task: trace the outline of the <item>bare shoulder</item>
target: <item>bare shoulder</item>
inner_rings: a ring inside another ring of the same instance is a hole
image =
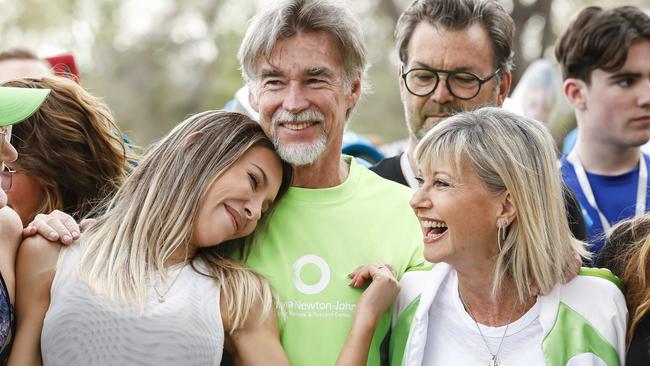
[[[39,272],[55,270],[59,254],[63,246],[57,242],[52,242],[41,236],[37,235],[23,240],[18,251],[17,267],[25,269],[33,269]]]

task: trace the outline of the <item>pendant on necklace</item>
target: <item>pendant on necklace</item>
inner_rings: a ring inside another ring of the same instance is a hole
[[[501,363],[498,359],[496,355],[493,355],[491,360],[488,365],[489,366],[505,366],[505,365]]]
[[[158,302],[160,303],[164,303],[165,301],[164,297],[160,296],[158,298]],[[496,365],[498,366],[498,364]]]

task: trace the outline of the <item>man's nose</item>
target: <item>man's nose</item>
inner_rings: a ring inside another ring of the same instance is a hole
[[[638,100],[638,105],[642,108],[644,108],[650,110],[650,78],[647,78],[643,80],[642,79],[641,83]]]
[[[293,113],[297,113],[306,109],[309,107],[309,102],[307,98],[304,90],[302,86],[297,82],[290,82],[288,87],[288,91],[283,101],[283,108],[289,112]]]
[[[438,84],[436,88],[430,96],[431,99],[438,104],[443,104],[451,102],[456,98],[450,93],[448,85],[447,76],[443,77],[440,77]]]

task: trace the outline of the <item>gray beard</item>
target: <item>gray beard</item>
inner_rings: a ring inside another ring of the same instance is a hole
[[[314,143],[296,143],[284,144],[280,141],[275,133],[273,137],[273,143],[281,159],[289,163],[293,166],[301,166],[313,164],[322,154],[326,150],[327,135],[323,130],[322,132]]]
[[[325,117],[319,110],[308,110],[297,113],[291,113],[283,109],[279,109],[272,115],[272,126],[271,139],[281,159],[289,163],[293,166],[301,166],[313,164],[321,155],[325,151],[327,143],[327,134],[323,128],[316,141],[312,143],[303,143],[283,144],[278,137],[277,128],[281,121],[287,121],[291,122],[302,121],[314,121],[323,124]]]

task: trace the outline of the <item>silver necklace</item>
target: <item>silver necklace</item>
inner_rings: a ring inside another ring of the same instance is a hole
[[[152,286],[154,290],[158,296],[158,299],[157,299],[159,303],[164,303],[165,301],[165,297],[169,292],[179,278],[181,274],[185,267],[185,262],[184,262],[182,267],[181,268],[178,272],[176,276],[171,283],[162,294],[158,289],[156,285]]]
[[[472,314],[469,308],[464,301],[461,294],[459,289],[459,297],[463,306],[471,318],[474,322],[485,345],[487,350],[491,357],[488,366],[506,366],[498,360],[498,356],[506,335],[513,315],[514,315],[514,310],[516,306],[516,300],[514,303],[503,334],[499,343],[496,353],[492,353],[484,335],[483,334],[480,327],[478,323]]]

